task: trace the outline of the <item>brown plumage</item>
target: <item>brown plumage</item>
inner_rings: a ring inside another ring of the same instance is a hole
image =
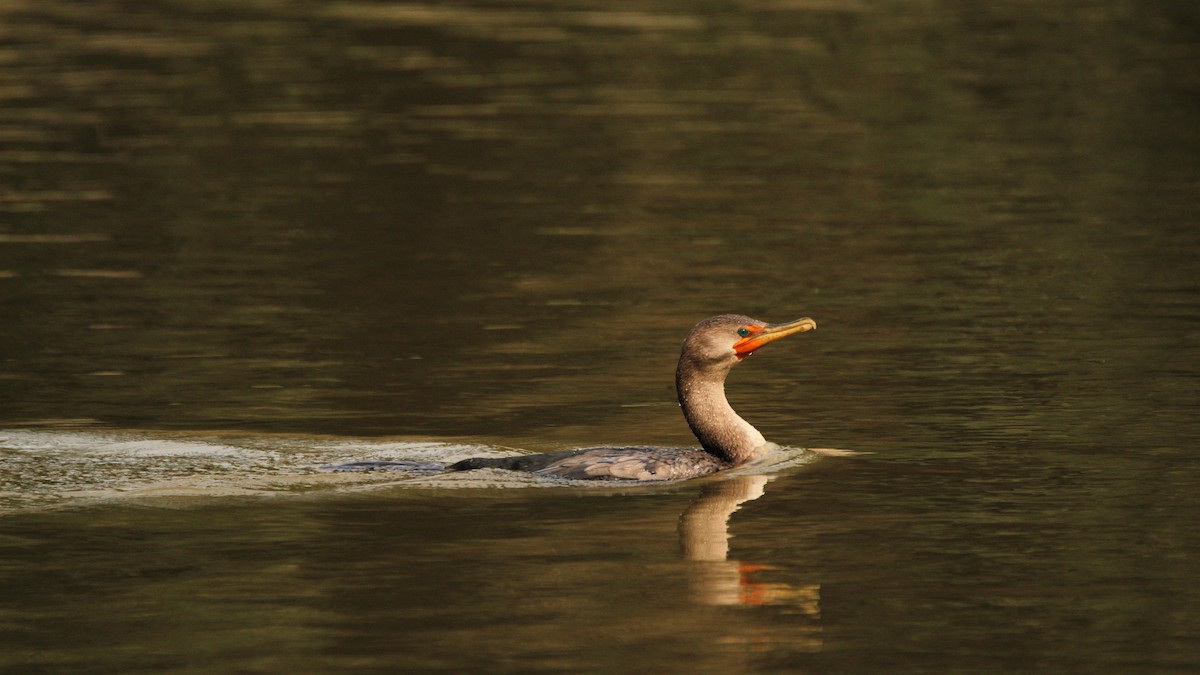
[[[760,432],[733,411],[725,397],[724,382],[731,368],[755,350],[776,339],[815,328],[815,322],[807,318],[781,324],[768,324],[746,316],[726,314],[697,323],[685,339],[676,371],[677,393],[685,418],[703,448],[627,447],[595,447],[532,455],[496,458],[469,458],[446,467],[450,472],[492,467],[575,480],[616,480],[649,481],[679,480],[703,476],[746,463],[765,452],[771,447]]]

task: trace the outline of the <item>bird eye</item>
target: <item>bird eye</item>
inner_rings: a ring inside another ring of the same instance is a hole
[[[742,327],[737,330],[737,334],[741,337],[747,337],[750,333],[749,329],[745,327]]]

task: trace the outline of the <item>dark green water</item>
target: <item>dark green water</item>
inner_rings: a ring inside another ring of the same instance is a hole
[[[1200,85],[1200,14],[1190,2],[605,2],[439,3],[157,0],[134,3],[0,0],[0,671],[27,672],[557,671],[562,672],[1194,672],[1200,668]],[[344,459],[443,458],[505,448],[544,450],[603,443],[690,444],[673,396],[672,374],[681,338],[698,319],[732,310],[775,322],[811,315],[820,329],[762,350],[731,375],[730,401],[770,439],[787,446],[847,448],[860,454],[816,459],[759,479],[626,490],[543,487],[496,479],[410,483],[394,476],[330,477],[314,467]]]

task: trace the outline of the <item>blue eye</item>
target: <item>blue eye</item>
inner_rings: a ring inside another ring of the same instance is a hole
[[[749,329],[745,328],[746,327],[742,327],[737,330],[737,334],[741,337],[747,337],[750,333]]]

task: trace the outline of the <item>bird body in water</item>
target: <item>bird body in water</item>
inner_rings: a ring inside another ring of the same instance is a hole
[[[769,324],[743,315],[725,314],[698,323],[685,339],[676,371],[676,388],[680,405],[689,426],[701,444],[701,448],[648,447],[644,446],[583,448],[540,454],[493,458],[470,458],[446,466],[434,465],[435,470],[456,471],[491,468],[534,473],[538,475],[575,480],[669,481],[701,477],[746,463],[763,455],[773,447],[760,432],[738,415],[728,403],[724,389],[725,380],[732,367],[764,345],[786,336],[814,329],[817,325],[810,317],[779,324]],[[407,462],[358,462],[331,468],[338,470],[354,470],[358,468],[401,468]]]

